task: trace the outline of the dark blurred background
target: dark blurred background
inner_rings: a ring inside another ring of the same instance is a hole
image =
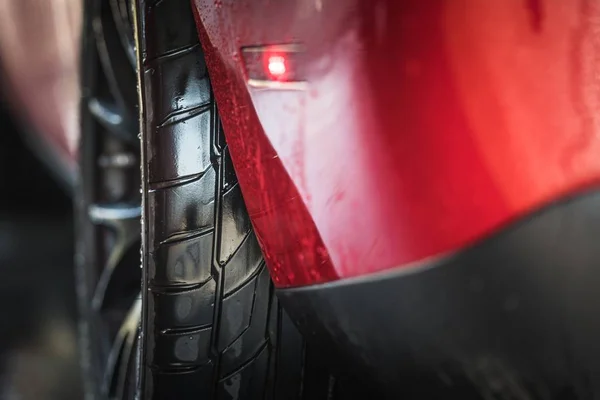
[[[0,400],[7,400],[59,400],[82,399],[78,367],[77,329],[76,306],[74,289],[72,204],[70,198],[27,147],[15,121],[8,113],[6,103],[1,103],[0,108],[0,365]]]

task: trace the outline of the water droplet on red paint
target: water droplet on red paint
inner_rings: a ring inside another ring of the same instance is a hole
[[[323,247],[319,246],[321,247],[317,247],[317,253],[320,257],[325,258],[326,258],[328,254],[327,250]]]

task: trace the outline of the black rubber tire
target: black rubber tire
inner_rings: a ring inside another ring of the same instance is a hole
[[[130,11],[125,0],[86,0],[83,45],[81,175],[78,190],[78,294],[82,317],[81,336],[86,399],[225,399],[258,400],[329,399],[333,378],[306,349],[301,335],[280,307],[244,204],[222,130],[189,0],[132,0]],[[118,163],[140,153],[141,174]],[[116,166],[98,167],[107,150]],[[131,259],[141,238],[142,277],[137,258]],[[92,217],[98,209],[113,219],[98,221]],[[139,110],[140,147],[136,138],[135,110]],[[97,290],[104,276],[109,291]],[[114,271],[106,275],[103,265],[113,265]],[[141,218],[133,212],[142,200]],[[125,29],[131,22],[135,28],[134,36]],[[135,76],[138,84],[138,100],[135,95]],[[93,303],[101,292],[102,302]]]
[[[143,275],[142,302],[141,390],[143,399],[294,399],[305,398],[309,389],[319,391],[323,399],[327,397],[327,373],[307,384],[302,384],[304,355],[302,338],[279,305],[243,200],[223,134],[189,0],[138,1],[135,10],[138,76],[141,100],[143,225],[142,234]]]

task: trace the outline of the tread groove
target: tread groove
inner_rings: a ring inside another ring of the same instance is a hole
[[[256,359],[265,349],[268,345],[268,341],[266,339],[263,343],[255,353],[243,364],[238,368],[227,375],[219,379],[220,381],[224,381],[230,379],[251,365]]]
[[[167,295],[184,294],[196,291],[202,288],[212,281],[212,278],[210,278],[203,282],[197,284],[187,285],[161,285],[149,284],[149,290],[154,293]]]
[[[190,231],[185,231],[179,232],[172,234],[166,238],[159,242],[159,245],[172,244],[182,242],[187,240],[205,235],[214,232],[214,227],[204,228],[196,230]]]
[[[160,331],[160,334],[164,336],[175,335],[194,334],[192,333],[204,332],[212,328],[212,325],[204,325],[206,326],[202,326],[187,328],[170,328],[164,329]]]
[[[146,68],[150,67],[158,62],[164,62],[170,59],[176,58],[182,56],[191,52],[195,49],[201,45],[198,42],[193,44],[187,45],[164,53],[160,55],[153,58],[144,60],[143,64]]]
[[[212,234],[214,231],[213,227],[207,229],[194,231],[188,235],[182,238],[175,238],[171,239],[169,238],[165,239],[159,243],[155,246],[153,251],[150,252],[150,254],[154,254],[161,246],[175,244],[200,237]]]
[[[161,367],[153,365],[154,366],[149,366],[151,370],[165,374],[177,374],[191,372],[196,371],[202,369],[206,367],[205,365],[193,366],[179,366]]]
[[[196,174],[183,176],[176,179],[169,180],[157,182],[149,182],[148,187],[148,192],[156,192],[162,190],[179,186],[194,182],[200,179],[214,166],[210,165],[202,171]]]
[[[210,350],[215,367],[213,372],[212,385],[212,393],[217,393],[218,377],[218,372],[220,368],[220,353],[218,348],[219,336],[219,326],[222,315],[222,302],[224,286],[224,281],[219,262],[218,257],[221,239],[220,221],[221,217],[220,207],[222,199],[222,186],[221,184],[223,172],[223,166],[219,157],[218,162],[218,170],[215,188],[215,211],[214,215],[215,221],[215,233],[213,239],[213,247],[212,268],[213,276],[217,283],[215,293],[215,297],[213,315],[213,326],[218,328],[213,329],[210,341]],[[211,131],[216,128],[213,121]],[[216,108],[213,105],[213,110]]]
[[[192,118],[209,110],[212,105],[204,103],[193,107],[187,108],[180,110],[173,111],[166,116],[157,126],[158,129],[173,125],[184,121]]]

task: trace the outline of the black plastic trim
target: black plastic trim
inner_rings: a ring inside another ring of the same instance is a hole
[[[350,374],[364,378],[382,390],[382,397],[399,398],[471,398],[594,398],[600,392],[600,321],[600,192],[592,192],[562,201],[533,214],[473,247],[447,257],[425,261],[409,268],[357,279],[301,288],[279,290],[278,295],[284,306],[309,341],[317,345]]]

